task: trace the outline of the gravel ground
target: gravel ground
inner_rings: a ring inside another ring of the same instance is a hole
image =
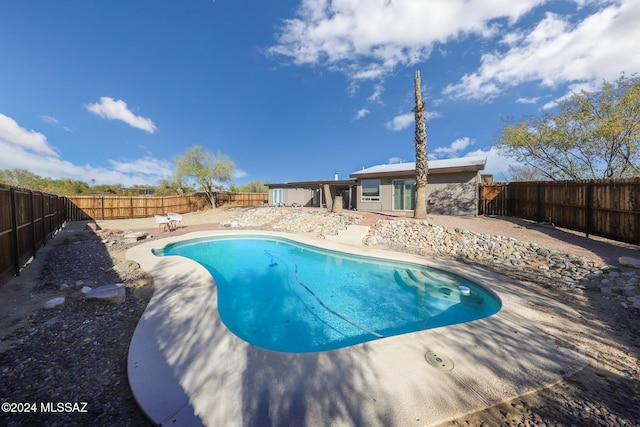
[[[128,387],[126,368],[128,345],[134,329],[152,293],[154,281],[139,269],[118,274],[110,268],[123,260],[126,249],[132,245],[118,240],[119,233],[112,233],[114,244],[102,244],[105,234],[99,234],[73,223],[60,233],[20,276],[22,286],[4,285],[0,290],[0,402],[35,403],[37,411],[25,414],[0,412],[0,426],[40,425],[55,426],[80,425],[114,426],[148,425]],[[533,287],[541,294],[560,300],[580,312],[583,322],[593,333],[574,337],[576,342],[584,348],[590,362],[587,368],[549,388],[444,424],[449,426],[494,425],[527,426],[640,426],[640,365],[639,310],[623,310],[618,303],[597,292],[572,293],[558,287],[524,269],[495,265],[489,267],[519,280],[522,286]],[[479,218],[432,217],[431,221],[436,224],[490,234],[505,235],[610,264],[620,255],[638,255],[635,247],[599,240],[586,239],[574,233],[512,220]],[[220,222],[238,217],[238,224],[248,227],[238,216],[247,210],[240,209],[204,214],[185,215],[183,228],[171,233],[180,234],[197,230],[220,228]],[[79,290],[80,286],[95,286],[119,282],[126,284],[126,301],[119,305],[84,301]],[[156,234],[157,228],[151,219],[99,222],[103,232],[107,229],[143,230]],[[39,309],[45,300],[58,295],[67,296],[66,303],[51,309]],[[64,402],[79,404],[68,408],[86,412],[64,413],[42,412]],[[383,217],[359,212],[357,222],[368,225]],[[29,279],[30,272],[38,270],[37,263],[41,263],[40,273]],[[295,228],[295,221],[288,221],[289,227]],[[305,214],[306,228],[310,218]]]
[[[111,268],[125,257],[126,244],[117,244],[107,249],[98,235],[78,224],[69,226],[49,243],[41,273],[36,277],[32,292],[37,297],[65,296],[65,303],[54,308],[37,310],[28,316],[11,335],[3,337],[3,341],[10,341],[13,347],[0,354],[0,398],[3,403],[28,404],[22,412],[0,412],[0,426],[64,426],[79,425],[112,426],[146,425],[147,421],[137,405],[129,389],[126,369],[128,346],[135,327],[147,304],[153,289],[153,280],[140,270],[118,274]],[[126,283],[126,301],[120,305],[85,300],[80,291],[81,286],[95,287],[112,283]],[[53,413],[61,402],[63,411]]]

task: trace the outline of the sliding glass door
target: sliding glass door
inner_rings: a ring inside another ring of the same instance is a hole
[[[415,206],[415,180],[396,180],[393,182],[394,186],[394,192],[393,197],[394,203],[393,210],[403,211],[414,210]]]

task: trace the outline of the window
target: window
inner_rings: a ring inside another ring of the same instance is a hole
[[[380,201],[380,180],[363,180],[361,185],[362,191],[361,201]]]

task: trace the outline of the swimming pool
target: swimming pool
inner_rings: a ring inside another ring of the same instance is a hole
[[[202,264],[214,278],[218,289],[218,308],[221,319],[230,331],[245,341],[262,348],[279,352],[302,353],[336,349],[385,337],[477,320],[497,313],[501,307],[500,300],[492,292],[460,276],[420,265],[352,255],[318,248],[278,237],[245,236],[219,236],[188,240],[170,245],[153,253],[166,256],[181,255]]]

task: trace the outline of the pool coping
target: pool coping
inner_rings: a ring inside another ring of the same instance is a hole
[[[333,426],[340,425],[433,425],[474,412],[554,384],[586,366],[587,362],[583,352],[558,339],[553,332],[563,327],[552,313],[560,311],[568,317],[579,318],[579,314],[565,305],[513,285],[513,281],[499,274],[461,263],[351,244],[290,233],[248,230],[217,230],[191,233],[144,243],[130,249],[125,257],[137,262],[154,277],[155,291],[133,335],[128,355],[128,372],[131,389],[140,407],[155,424],[224,426],[267,425]],[[217,313],[217,290],[210,274],[196,262],[182,257],[155,257],[151,251],[175,242],[216,235],[259,235],[279,237],[326,249],[425,265],[449,271],[479,283],[497,294],[502,301],[502,309],[493,316],[471,322],[390,337],[332,351],[296,354],[274,352],[256,347],[238,338],[225,328]],[[455,367],[450,371],[440,371],[425,360],[426,352],[435,352],[451,359]]]

